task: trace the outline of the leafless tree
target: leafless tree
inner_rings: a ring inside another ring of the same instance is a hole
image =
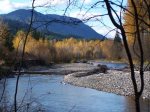
[[[17,112],[17,96],[19,83],[19,79],[21,74],[21,70],[23,63],[24,55],[25,51],[25,47],[27,40],[29,34],[31,29],[33,20],[34,8],[34,4],[35,0],[32,1],[32,6],[31,17],[29,27],[27,32],[26,35],[24,42],[22,53],[20,66],[19,67],[19,72],[17,76],[16,85],[14,99],[14,111]]]
[[[139,21],[141,21],[141,20],[147,24],[149,25],[149,23],[145,22],[145,20],[139,17],[136,5],[135,6],[135,1],[133,0],[131,0],[132,5],[134,12],[130,14],[134,15],[133,16],[135,20],[136,38],[137,36],[138,45],[140,50],[139,51],[140,71],[139,69],[140,75],[140,79],[141,81],[139,86],[136,80],[135,74],[135,70],[133,62],[133,60],[127,39],[126,33],[123,25],[122,18],[116,13],[111,4],[116,4],[114,3],[113,2],[108,0],[104,0],[104,1],[106,5],[109,16],[111,20],[115,27],[116,26],[121,32],[121,33],[123,40],[124,45],[129,62],[131,73],[131,77],[134,89],[135,99],[136,112],[140,112],[140,98],[143,92],[144,88],[144,55],[141,37],[140,32],[141,34],[139,27],[140,29],[139,25]],[[117,17],[119,22],[117,22],[114,18],[113,14],[111,13],[115,13]],[[124,8],[121,3],[120,5],[117,5],[122,9],[128,11],[128,9]],[[147,10],[149,11],[149,7]],[[123,0],[122,1],[123,3]]]

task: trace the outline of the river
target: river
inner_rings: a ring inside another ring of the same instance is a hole
[[[124,63],[110,62],[100,61],[96,61],[98,62],[93,62],[93,63],[96,67],[99,63],[101,65],[105,65],[110,69],[122,69],[128,66],[128,64]],[[91,61],[91,63],[92,63],[92,62]]]
[[[24,106],[20,107],[20,111],[27,112],[28,109],[28,112],[134,112],[134,106],[133,99],[129,97],[121,96],[110,93],[103,92],[92,89],[82,87],[78,87],[63,83],[63,76],[59,75],[36,75],[30,76],[26,75],[22,77],[21,77],[19,82],[18,97],[17,97],[20,104],[22,98],[24,98],[22,105]],[[14,96],[14,90],[15,86],[16,78],[9,78],[7,81],[6,92],[5,97],[10,100],[4,100],[6,101],[6,105],[9,106],[9,104],[12,104]],[[150,112],[148,109],[148,102],[144,101],[142,103],[142,111],[140,112]],[[23,104],[29,104],[29,106],[28,107]]]

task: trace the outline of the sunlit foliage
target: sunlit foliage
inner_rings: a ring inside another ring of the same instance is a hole
[[[127,12],[126,10],[124,17],[125,21],[124,26],[127,36],[128,41],[130,48],[132,51],[132,55],[134,58],[135,59],[139,59],[139,48],[137,38],[137,34],[135,20],[138,19],[138,24],[140,32],[142,43],[143,48],[144,52],[144,60],[146,61],[150,61],[150,54],[148,50],[150,47],[150,38],[149,40],[150,36],[150,29],[148,24],[150,24],[150,19],[149,14],[150,14],[148,10],[147,5],[150,5],[150,4],[149,0],[141,1],[143,0],[135,0],[135,4],[137,9],[138,17],[139,18],[135,18],[135,16],[134,9],[132,5],[131,0],[128,0]]]
[[[113,51],[111,50],[116,50],[111,46],[114,46],[113,40],[107,40],[103,41],[97,40],[81,40],[75,39],[72,37],[67,39],[59,40],[53,40],[43,39],[43,38],[38,40],[29,35],[26,45],[25,53],[28,54],[29,54],[35,58],[36,59],[45,61],[46,63],[55,62],[74,62],[83,59],[103,59],[101,58],[110,59],[116,59],[113,55]],[[25,34],[23,31],[18,31],[13,41],[15,49],[19,51],[17,52],[21,52],[23,46],[22,46],[24,42]],[[121,45],[122,47],[122,44]]]

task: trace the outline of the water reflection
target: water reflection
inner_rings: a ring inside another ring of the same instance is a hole
[[[39,76],[26,77],[28,76],[20,78],[18,93],[18,101],[22,102],[21,101],[21,100],[24,96],[24,102],[21,104],[30,103],[31,111],[36,109],[32,109],[37,107],[46,112],[70,112],[68,111],[75,112],[134,112],[134,103],[132,99],[127,97],[117,95],[109,93],[99,91],[87,88],[73,86],[68,84],[61,83],[63,80],[63,76],[54,75],[50,76],[43,76],[37,75]],[[7,96],[11,104],[12,102],[13,104],[13,99],[15,84],[16,79],[14,78],[10,78],[12,79],[8,79],[6,91],[7,91]],[[142,112],[148,112],[148,103],[144,101],[143,103],[142,101]]]

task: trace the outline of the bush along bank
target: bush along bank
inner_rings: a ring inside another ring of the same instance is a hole
[[[11,69],[10,69],[6,67],[0,67],[0,79],[7,77],[7,78],[14,77],[14,76]]]

